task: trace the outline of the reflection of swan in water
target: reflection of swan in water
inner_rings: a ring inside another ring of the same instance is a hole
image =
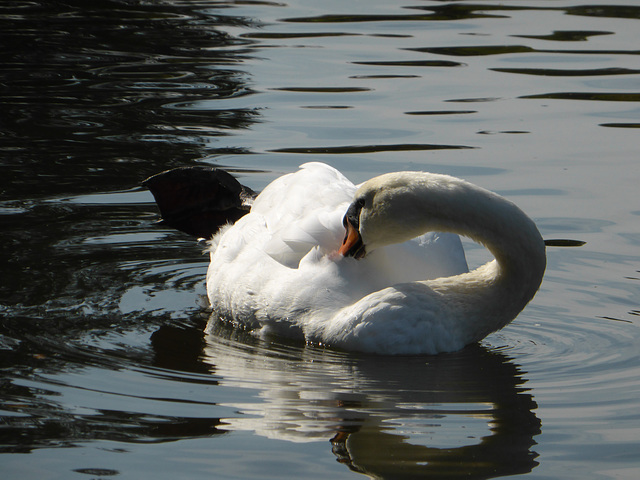
[[[502,355],[476,345],[457,353],[430,357],[381,357],[350,354],[314,348],[263,343],[243,336],[243,344],[225,336],[235,335],[224,324],[217,324],[215,335],[207,335],[201,358],[220,379],[221,386],[256,389],[258,401],[230,405],[241,412],[240,417],[222,419],[222,429],[252,431],[261,436],[294,442],[332,441],[332,449],[338,460],[354,470],[376,478],[414,478],[432,475],[436,478],[452,477],[479,478],[529,472],[536,464],[536,454],[530,450],[540,429],[539,421],[532,411],[537,405],[521,386],[524,382],[517,367]]]

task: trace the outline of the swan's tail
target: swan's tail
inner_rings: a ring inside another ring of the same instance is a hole
[[[160,223],[197,237],[211,238],[221,227],[229,223],[234,223],[248,212],[257,194],[250,189],[242,185],[230,174],[222,170],[211,167],[185,167],[166,171],[155,175],[142,182],[152,193],[163,217]]]

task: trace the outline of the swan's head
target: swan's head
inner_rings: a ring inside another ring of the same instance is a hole
[[[429,183],[430,174],[418,172],[397,172],[376,177],[362,184],[356,193],[343,219],[346,232],[344,240],[339,252],[344,256],[351,256],[359,259],[377,248],[396,243],[400,243],[415,237],[425,232],[425,220],[424,203],[420,198],[424,191],[424,187]],[[415,220],[421,218],[420,223]]]

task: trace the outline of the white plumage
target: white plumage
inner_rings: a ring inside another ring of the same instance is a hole
[[[525,306],[540,285],[545,263],[544,244],[533,222],[508,200],[453,177],[417,172],[390,174],[372,179],[358,188],[332,167],[319,163],[308,163],[294,173],[276,179],[256,198],[249,214],[219,232],[211,241],[211,261],[207,275],[207,291],[214,313],[212,321],[222,318],[261,335],[269,334],[284,335],[346,349],[388,354],[430,354],[456,350],[507,324]],[[362,259],[346,258],[337,253],[345,236],[343,216],[355,199],[359,199],[359,234],[368,252]],[[469,273],[458,233],[467,235],[486,245],[499,259]]]

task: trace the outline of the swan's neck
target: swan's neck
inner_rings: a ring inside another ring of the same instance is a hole
[[[474,336],[479,338],[506,325],[520,312],[533,297],[540,286],[546,265],[546,259],[544,242],[533,221],[511,202],[491,192],[464,181],[449,176],[411,173],[395,183],[406,186],[388,190],[390,198],[380,200],[388,209],[386,217],[396,219],[390,229],[393,233],[404,229],[407,237],[412,238],[428,231],[447,231],[465,236],[485,246],[496,259],[466,274],[424,282],[431,290],[442,295],[444,307],[451,312],[451,316],[466,324],[465,328]]]
[[[426,210],[423,214],[423,227],[434,230],[433,222],[439,224],[434,229],[459,233],[483,245],[495,256],[494,260],[468,273],[446,279],[438,279],[427,283],[432,290],[449,295],[449,303],[460,310],[459,315],[475,323],[477,335],[481,337],[506,325],[523,309],[536,293],[541,283],[546,265],[546,259],[544,242],[534,222],[512,203],[498,195],[465,182],[457,183],[433,198],[433,192],[422,194],[432,199],[431,203],[425,201]],[[450,197],[447,202],[441,197]]]

